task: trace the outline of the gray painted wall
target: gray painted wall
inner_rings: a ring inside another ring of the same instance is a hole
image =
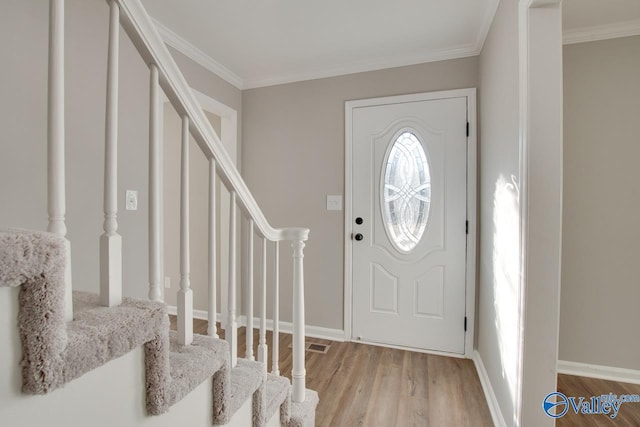
[[[519,201],[517,186],[519,182],[519,152],[518,1],[501,1],[481,54],[479,67],[480,117],[480,188],[479,192],[480,208],[480,234],[477,350],[480,354],[507,425],[512,425],[517,392],[518,365],[519,319],[518,307],[520,296],[519,274],[520,270]]]
[[[48,3],[40,0],[3,0],[0,16],[0,55],[3,59],[2,76],[0,80],[0,121],[2,152],[0,159],[0,225],[46,230],[46,114],[47,82]],[[103,163],[107,33],[108,13],[107,3],[101,0],[68,0],[66,8],[67,184],[67,214],[68,236],[72,244],[72,262],[74,289],[97,292],[99,284],[98,240],[102,230]],[[124,33],[121,38],[119,137],[119,231],[123,236],[125,295],[146,298],[148,290],[147,255],[147,192],[149,71]],[[179,54],[174,53],[177,61],[192,86],[240,111],[241,97],[240,91]],[[125,189],[139,190],[139,211],[123,211]]]
[[[564,46],[564,210],[560,339],[559,358],[563,360],[640,370],[640,344],[637,327],[640,323],[640,311],[637,306],[640,299],[640,229],[637,224],[640,212],[640,169],[637,163],[640,156],[640,143],[637,127],[640,114],[640,36]]]
[[[344,234],[344,212],[326,211],[326,195],[340,195],[344,193],[344,102],[348,100],[471,87],[476,87],[478,58],[460,59],[315,80],[243,91],[243,174],[250,189],[270,222],[275,226],[305,226],[312,230],[305,250],[306,312],[307,324],[343,330]],[[290,248],[283,247],[282,275],[283,297],[281,304],[282,320],[291,320]]]

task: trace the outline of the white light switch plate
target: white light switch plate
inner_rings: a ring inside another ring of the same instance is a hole
[[[168,289],[171,287],[171,278],[167,276],[166,278],[165,276],[164,282],[165,288]]]
[[[342,209],[342,196],[340,195],[327,195],[326,207],[328,211],[329,210],[341,211]]]
[[[128,190],[126,192],[126,210],[137,210],[138,204],[138,191]]]

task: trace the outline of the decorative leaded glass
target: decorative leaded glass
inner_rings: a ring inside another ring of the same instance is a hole
[[[402,252],[409,252],[416,247],[425,231],[430,210],[431,192],[430,170],[426,154],[421,143],[415,134],[409,131],[405,131],[398,136],[393,143],[383,166],[381,203],[384,223],[389,236],[395,247]]]

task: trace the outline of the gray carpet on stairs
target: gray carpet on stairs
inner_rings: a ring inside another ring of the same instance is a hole
[[[223,425],[228,423],[245,401],[253,396],[255,398],[254,393],[266,385],[266,373],[261,363],[239,358],[237,364],[230,372],[230,385],[226,394],[222,394],[214,397],[214,402],[213,425]],[[255,399],[254,401],[254,412],[255,410]]]
[[[209,377],[214,376],[214,388],[228,389],[228,348],[226,342],[200,336],[195,337],[193,346],[183,347],[170,343],[167,309],[164,303],[124,298],[121,305],[109,308],[100,306],[97,295],[74,291],[74,321],[64,321],[64,292],[65,240],[51,233],[12,229],[0,229],[0,286],[20,287],[18,322],[23,354],[21,362],[24,394],[46,394],[74,379],[144,344],[147,403],[147,412],[152,415],[164,413],[174,404]]]
[[[67,336],[64,317],[64,289],[65,243],[64,239],[49,233],[20,230],[0,230],[0,286],[20,287],[18,323],[23,353],[21,362],[23,382],[22,392],[33,394],[44,394],[64,384],[64,363],[63,353],[67,343]]]
[[[172,405],[180,400],[199,385],[213,376],[217,372],[221,370],[226,373],[229,360],[229,349],[228,342],[201,335],[195,335],[192,344],[188,346],[182,346],[178,344],[177,332],[170,330],[170,365],[171,383],[169,391],[169,404]],[[214,379],[214,381],[228,382],[228,375],[221,375],[219,379]],[[224,384],[214,384],[214,391],[219,387],[225,388]]]
[[[288,378],[271,374],[267,374],[267,379],[265,387],[259,389],[254,396],[254,400],[253,423],[254,427],[260,427],[265,426],[268,421],[276,412],[280,411],[280,424],[286,426],[289,420],[290,410],[290,394],[291,386]]]
[[[261,363],[238,359],[237,367],[230,369],[229,351],[227,342],[195,334],[193,345],[179,347],[175,333],[170,333],[166,305],[162,303],[124,298],[121,305],[108,308],[100,306],[98,295],[74,291],[74,319],[71,323],[64,320],[64,292],[65,240],[50,233],[11,229],[0,229],[0,286],[20,287],[18,322],[23,354],[21,362],[24,394],[46,394],[124,354],[139,346],[144,345],[147,411],[151,415],[162,414],[208,378],[212,377],[213,397],[212,412],[213,424],[227,424],[247,399],[253,399],[253,426],[263,426],[280,408],[280,421],[283,426],[313,426],[318,398],[317,393],[307,390],[305,402],[291,404],[290,387],[288,378],[267,375]]]
[[[74,320],[66,324],[69,341],[63,354],[64,360],[64,383],[68,382],[148,342],[151,350],[145,349],[145,362],[147,401],[147,411],[152,414],[165,412],[171,404],[169,393],[171,378],[169,374],[168,343],[168,333],[169,327],[166,306],[162,303],[124,298],[122,305],[108,308],[100,306],[98,295],[81,292],[74,292]]]
[[[319,398],[317,392],[307,389],[304,402],[297,403],[293,402],[291,408],[291,418],[287,427],[315,427],[315,413]]]

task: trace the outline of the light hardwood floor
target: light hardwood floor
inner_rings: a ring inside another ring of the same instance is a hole
[[[636,394],[640,395],[640,385],[631,384],[560,374],[558,377],[558,390],[567,396],[578,397],[584,397],[588,399],[592,396],[598,396],[611,393],[615,394],[619,396],[623,394]],[[623,403],[618,414],[614,420],[606,415],[588,415],[582,414],[576,415],[573,410],[569,410],[566,415],[558,419],[556,425],[559,427],[588,427],[615,426],[636,427],[640,426],[640,403]]]
[[[355,426],[388,427],[477,427],[492,426],[491,418],[481,386],[472,361],[354,343],[344,343],[311,338],[307,338],[307,342],[330,344],[327,354],[306,351],[306,386],[319,392],[320,400],[316,415],[316,425],[320,427],[351,427]],[[291,378],[291,334],[279,334],[281,374]],[[240,328],[238,356],[245,357],[245,328]],[[207,321],[194,320],[194,333],[206,334]],[[257,329],[254,334],[254,355],[258,344]],[[272,338],[270,331],[267,335],[267,343],[271,349]],[[172,326],[175,327],[175,317],[171,316]],[[269,358],[269,371],[272,362]]]
[[[351,427],[355,426],[378,427],[477,427],[492,426],[491,418],[481,386],[472,361],[354,343],[342,343],[307,337],[306,342],[330,344],[329,350],[324,354],[306,351],[307,387],[316,390],[321,397],[316,416],[316,425],[320,427]],[[560,374],[558,378],[558,390],[568,396],[588,397],[611,393],[618,394],[640,394],[640,385],[635,385]],[[570,411],[556,422],[558,427],[602,427],[613,426],[640,427],[640,403],[623,404],[617,417],[613,420],[603,415],[577,415]],[[291,378],[291,334],[279,334],[281,374]],[[245,357],[245,328],[239,328],[238,356]],[[208,322],[195,319],[194,333],[206,334]],[[254,355],[257,354],[258,334],[257,328],[254,332]],[[271,349],[272,335],[267,332],[267,343]],[[171,316],[171,325],[175,330],[175,316]],[[271,354],[269,350],[269,371],[272,365]]]

